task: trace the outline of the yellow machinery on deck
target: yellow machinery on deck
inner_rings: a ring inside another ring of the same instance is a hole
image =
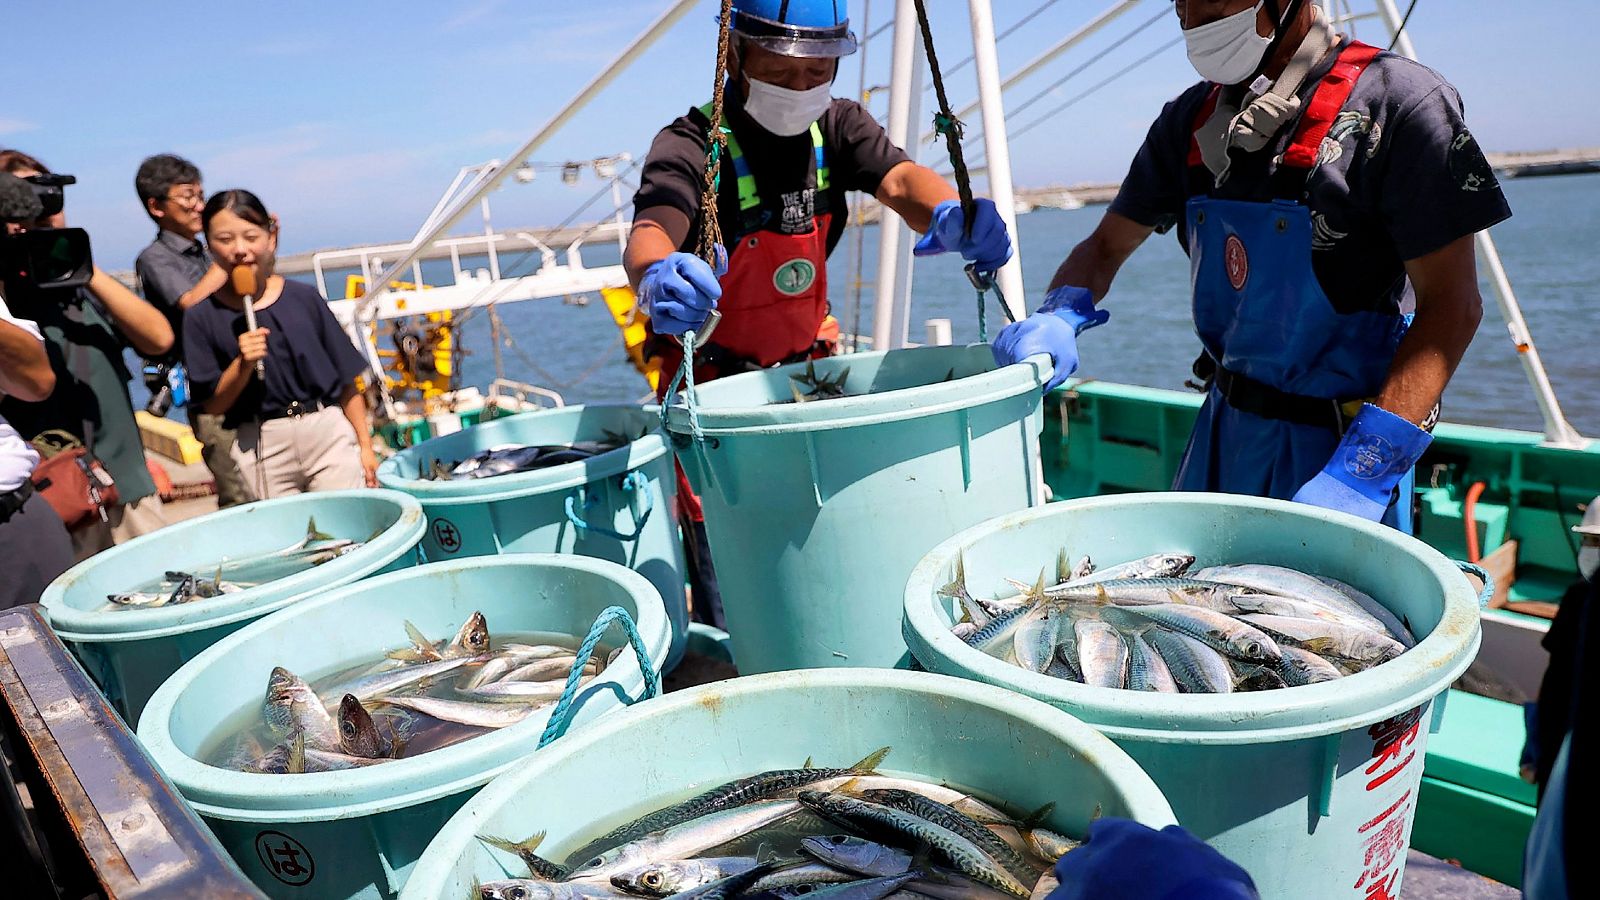
[[[380,347],[377,352],[384,365],[383,375],[390,393],[398,399],[418,399],[422,410],[429,410],[434,401],[455,389],[455,347],[452,311],[443,310],[390,321],[390,339],[393,347]],[[363,296],[366,280],[357,274],[346,278],[345,298],[349,299]],[[402,290],[429,289],[427,285],[416,285],[406,282],[391,282],[391,289]],[[377,338],[375,332],[368,337]]]

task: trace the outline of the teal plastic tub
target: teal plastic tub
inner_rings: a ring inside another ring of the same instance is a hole
[[[206,821],[246,874],[272,897],[305,900],[394,898],[428,841],[476,788],[503,772],[529,764],[550,716],[539,712],[517,724],[431,753],[355,770],[295,775],[252,774],[209,766],[194,758],[219,737],[222,725],[259,712],[270,669],[280,664],[311,681],[404,644],[407,619],[428,635],[450,635],[474,610],[484,613],[491,632],[558,632],[582,638],[603,610],[618,605],[633,617],[650,659],[641,661],[630,647],[577,695],[569,722],[575,733],[644,694],[642,665],[660,667],[670,642],[670,628],[654,587],[637,574],[613,563],[565,555],[514,554],[430,564],[364,581],[291,608],[231,635],[183,667],[152,697],[137,733],[153,759]],[[627,644],[620,627],[613,626],[606,639],[609,645]]]
[[[948,539],[918,564],[905,590],[905,636],[916,658],[926,669],[998,685],[1066,710],[1107,734],[1143,766],[1170,799],[1179,822],[1249,870],[1264,897],[1341,898],[1370,896],[1375,883],[1397,897],[1420,787],[1428,733],[1441,719],[1444,692],[1476,656],[1481,637],[1476,592],[1454,564],[1424,543],[1383,526],[1302,504],[1218,494],[1157,493],[1120,495],[1065,502],[992,520]],[[958,558],[964,557],[967,585],[975,594],[1004,588],[1004,577],[1029,580],[1065,547],[1074,558],[1086,554],[1107,565],[1158,552],[1192,552],[1202,565],[1244,561],[1283,565],[1342,580],[1372,595],[1410,623],[1420,642],[1396,660],[1335,682],[1263,692],[1222,695],[1173,695],[1095,688],[1023,670],[971,648],[950,632],[954,610],[936,591],[953,580]]]
[[[434,839],[402,894],[403,900],[463,900],[474,882],[528,875],[515,858],[483,846],[478,834],[521,839],[544,830],[540,854],[558,860],[614,825],[725,781],[769,769],[796,767],[809,756],[818,765],[848,765],[883,746],[893,748],[879,771],[943,783],[1028,811],[1054,801],[1048,827],[1079,836],[1097,814],[1125,816],[1159,828],[1173,823],[1172,812],[1159,790],[1127,755],[1083,723],[1042,703],[992,687],[925,673],[870,669],[837,669],[764,674],[715,683],[679,692],[610,718],[539,753],[517,771],[499,778],[467,803]]]
[[[388,490],[356,490],[305,494],[246,504],[178,523],[101,552],[68,570],[49,586],[39,600],[52,627],[67,644],[127,723],[135,726],[147,699],[167,677],[196,655],[249,622],[318,593],[375,574],[409,567],[420,563],[419,541],[425,526],[422,509],[414,498]],[[108,609],[107,596],[159,578],[168,570],[182,570],[287,547],[304,538],[311,518],[322,531],[339,537],[369,539],[364,546],[311,569],[239,592],[173,606],[144,609]]]
[[[951,534],[987,519],[1043,501],[1037,450],[1044,369],[1029,363],[996,370],[987,344],[854,354],[815,362],[817,375],[831,378],[848,369],[845,389],[861,395],[829,401],[774,404],[792,399],[791,375],[805,373],[804,363],[721,379],[697,388],[698,418],[705,440],[695,442],[686,408],[671,407],[669,424],[681,463],[703,504],[711,549],[738,668],[745,674],[811,667],[901,665],[908,660],[899,629],[904,581],[923,554]]]
[[[682,653],[688,625],[683,552],[674,511],[677,482],[671,453],[660,431],[658,407],[630,405],[588,405],[525,413],[486,422],[404,449],[379,466],[380,483],[418,498],[429,521],[421,546],[428,562],[509,552],[564,552],[616,562],[639,572],[658,588],[672,624],[673,642],[667,668],[675,666]],[[436,460],[449,467],[482,451],[505,445],[551,444],[604,439],[607,434],[639,438],[627,446],[586,460],[545,469],[481,479],[456,481],[423,479]]]

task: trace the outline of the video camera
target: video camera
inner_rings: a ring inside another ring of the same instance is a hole
[[[59,213],[63,209],[64,186],[75,183],[76,177],[69,175],[34,175],[23,178],[0,172],[0,225],[11,223],[29,226],[26,230],[13,234],[0,233],[0,280],[14,299],[38,291],[53,291],[80,287],[89,283],[94,273],[88,233],[80,228],[35,228],[33,222]]]

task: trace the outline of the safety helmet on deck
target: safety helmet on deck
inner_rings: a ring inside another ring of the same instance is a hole
[[[857,50],[856,36],[849,29],[847,0],[733,0],[730,28],[733,32],[771,52],[790,57],[836,58],[852,54]]]

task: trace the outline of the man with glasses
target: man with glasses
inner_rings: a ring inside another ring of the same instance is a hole
[[[151,361],[163,373],[178,362],[178,349],[182,347],[181,328],[184,310],[211,295],[227,282],[223,271],[215,265],[198,237],[202,230],[201,215],[205,200],[200,171],[190,162],[176,155],[162,154],[146,158],[135,176],[135,186],[144,209],[159,229],[156,238],[138,257],[135,267],[145,298],[165,314],[178,338],[168,358]],[[215,478],[219,509],[249,500],[243,477],[230,455],[235,433],[224,426],[221,417],[190,409],[190,424],[203,446],[203,459]]]

